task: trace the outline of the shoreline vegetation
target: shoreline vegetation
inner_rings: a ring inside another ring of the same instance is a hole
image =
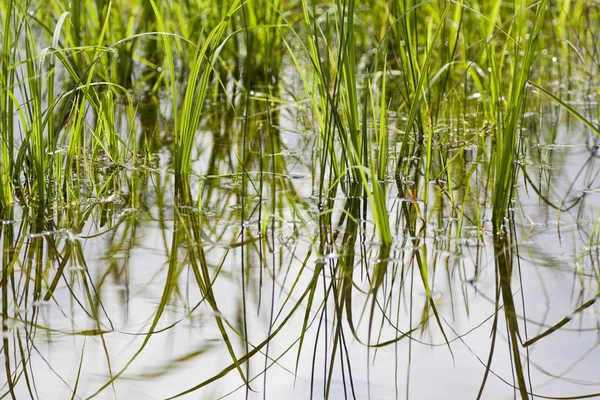
[[[592,1],[549,0],[531,1],[391,0],[359,1],[209,0],[160,2],[153,0],[7,0],[0,4],[0,200],[2,255],[1,294],[3,398],[45,398],[57,388],[67,399],[129,397],[127,382],[167,381],[182,370],[196,374],[156,388],[159,398],[268,398],[278,384],[278,369],[291,379],[290,393],[302,375],[310,385],[300,398],[428,398],[415,364],[422,347],[431,349],[431,364],[440,359],[458,369],[463,365],[465,347],[471,355],[468,393],[449,392],[446,398],[550,398],[573,399],[600,396],[600,387],[573,364],[562,365],[559,372],[549,372],[535,350],[562,334],[574,343],[580,335],[596,335],[590,315],[595,314],[599,275],[598,171],[600,71],[600,4]],[[68,339],[78,348],[66,371],[52,359]],[[146,371],[139,368],[157,352],[163,356],[166,337],[178,352]],[[563,274],[569,292],[548,292],[542,282],[551,274]],[[382,383],[379,368],[394,372],[383,395],[371,391]],[[544,317],[532,302],[544,294],[548,310]],[[574,253],[560,264],[557,248]],[[89,343],[95,343],[94,361],[87,361]],[[481,332],[473,351],[467,341]],[[188,337],[188,348],[174,340]]]

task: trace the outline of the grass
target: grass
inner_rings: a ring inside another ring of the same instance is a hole
[[[153,0],[53,2],[10,0],[0,5],[2,41],[0,77],[0,210],[2,217],[2,350],[6,383],[2,396],[39,398],[33,349],[42,336],[59,332],[40,310],[40,304],[49,304],[72,318],[68,335],[98,339],[105,359],[105,380],[91,388],[82,383],[89,375],[82,351],[77,372],[67,383],[70,396],[90,398],[114,391],[165,332],[178,332],[179,326],[202,309],[216,333],[218,344],[190,346],[186,361],[201,362],[209,351],[221,348],[221,364],[200,373],[191,387],[176,387],[164,396],[173,398],[199,391],[203,396],[230,378],[251,398],[255,391],[269,392],[271,371],[284,365],[295,376],[310,370],[311,397],[336,398],[335,383],[341,380],[345,397],[360,397],[360,382],[376,380],[371,372],[383,349],[394,349],[396,370],[407,364],[404,380],[396,373],[395,396],[409,398],[421,390],[410,378],[420,334],[436,337],[455,364],[458,335],[443,301],[436,297],[445,280],[461,279],[463,308],[469,316],[472,292],[464,285],[485,276],[486,247],[494,263],[493,315],[489,321],[489,349],[474,390],[477,398],[487,398],[498,354],[509,355],[515,398],[537,397],[530,349],[564,328],[570,317],[551,324],[541,333],[529,335],[520,249],[533,228],[520,229],[519,219],[532,218],[519,206],[527,194],[557,214],[559,241],[561,220],[577,209],[578,233],[590,249],[595,246],[597,226],[581,227],[598,214],[588,192],[571,199],[584,178],[588,189],[595,185],[594,151],[566,190],[550,172],[533,172],[528,163],[542,163],[539,145],[555,145],[562,121],[588,132],[588,141],[595,143],[600,135],[597,120],[599,10],[592,3],[564,1],[374,1],[369,6],[353,1],[272,0],[172,2],[168,5]],[[133,351],[118,361],[110,342],[119,333],[105,304],[111,281],[129,289],[135,270],[135,251],[142,248],[152,224],[160,254],[148,279],[160,288]],[[578,314],[595,303],[597,256],[590,251],[585,272],[577,271],[583,297],[570,307]],[[366,378],[358,374],[352,348],[358,344],[366,350]],[[109,239],[101,260],[94,260],[85,243]],[[294,339],[281,348],[277,343],[292,326]],[[79,312],[89,323],[83,328],[74,323]],[[170,321],[177,306],[182,308],[178,321]]]

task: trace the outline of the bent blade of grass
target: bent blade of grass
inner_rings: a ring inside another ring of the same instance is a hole
[[[47,95],[47,104],[52,104],[54,101],[54,88],[55,84],[54,80],[55,70],[55,59],[54,52],[49,52],[49,68],[47,80],[48,80]],[[61,34],[62,27],[69,14],[68,12],[64,12],[60,17],[55,28],[52,40],[52,49],[57,49],[59,46],[60,32]],[[56,132],[54,127],[55,121],[51,116],[48,120],[48,141],[52,146],[55,142],[53,136]],[[45,50],[41,51],[44,55]]]
[[[595,134],[600,137],[600,129],[593,125],[593,123],[579,113],[571,106],[566,103],[546,89],[540,85],[530,80],[529,79],[528,84],[532,86],[550,98],[558,104],[568,112],[574,117],[588,128]]]

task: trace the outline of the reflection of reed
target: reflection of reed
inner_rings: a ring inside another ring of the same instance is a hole
[[[513,264],[514,256],[512,250],[513,247],[509,239],[508,232],[505,230],[494,234],[494,251],[498,276],[497,280],[499,285],[498,289],[501,295],[505,318],[507,326],[509,338],[509,343],[514,363],[514,367],[521,398],[528,399],[531,388],[528,389],[528,385],[526,379],[526,373],[521,357],[521,336],[519,329],[517,314],[513,297],[513,291],[511,282],[513,275]],[[486,371],[490,369],[491,359],[494,345],[493,343],[490,352],[490,362]]]

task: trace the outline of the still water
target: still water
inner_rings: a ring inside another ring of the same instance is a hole
[[[228,142],[227,129],[239,128],[240,120],[232,116],[232,125],[200,134],[193,165],[195,173],[189,184],[192,202],[176,200],[168,152],[158,145],[150,164],[98,165],[98,172],[81,186],[111,185],[103,198],[82,194],[80,202],[56,211],[43,228],[29,220],[29,210],[20,208],[3,224],[2,241],[14,278],[2,284],[7,314],[2,356],[5,381],[1,388],[3,398],[74,399],[163,399],[177,396],[187,399],[323,399],[475,399],[518,399],[515,359],[498,282],[497,254],[491,232],[489,141],[485,131],[474,130],[469,140],[436,143],[436,151],[457,162],[450,179],[430,179],[428,202],[406,188],[418,182],[386,180],[386,205],[395,241],[384,260],[364,193],[347,186],[330,199],[319,190],[318,140],[312,132],[296,131],[298,112],[284,107],[278,111],[277,144],[269,143],[258,122],[248,131],[250,151],[241,156],[239,144]],[[511,285],[520,340],[518,347],[528,390],[544,399],[600,393],[597,368],[600,363],[598,286],[600,189],[597,142],[583,126],[562,116],[555,122],[534,123],[522,131],[521,144],[527,157],[521,159],[507,226],[512,235],[506,246],[513,262]],[[375,294],[371,287],[375,269],[387,270]],[[241,157],[246,157],[247,168],[240,172]]]

